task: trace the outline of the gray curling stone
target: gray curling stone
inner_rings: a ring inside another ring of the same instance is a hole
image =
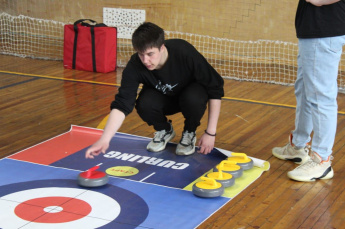
[[[254,164],[253,160],[246,155],[247,154],[241,153],[232,153],[231,155],[227,160],[236,162],[237,164],[237,165],[241,166],[243,170],[248,170],[252,168],[253,168]]]
[[[226,188],[234,185],[235,181],[235,179],[231,174],[223,172],[221,170],[217,172],[212,172],[207,174],[206,176],[209,178],[215,179],[217,182],[221,183],[224,188]]]
[[[243,168],[240,166],[236,164],[238,163],[231,161],[227,160],[223,160],[219,165],[217,165],[213,168],[213,172],[218,172],[221,166],[223,169],[220,171],[231,174],[235,179],[241,177],[243,174]]]
[[[198,182],[193,185],[192,191],[194,195],[205,198],[212,198],[221,196],[224,192],[224,187],[222,184],[211,178],[205,177],[201,177],[201,178],[203,181]]]
[[[104,185],[108,183],[109,178],[107,174],[104,172],[95,170],[99,168],[99,166],[94,166],[96,167],[91,168],[88,170],[79,174],[78,177],[78,185],[86,187],[99,187]]]

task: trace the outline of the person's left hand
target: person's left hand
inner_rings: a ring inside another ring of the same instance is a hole
[[[198,153],[207,154],[211,152],[214,147],[215,141],[215,136],[211,136],[204,133],[199,140],[198,143],[199,148]]]

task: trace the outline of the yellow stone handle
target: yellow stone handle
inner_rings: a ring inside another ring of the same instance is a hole
[[[218,177],[219,179],[223,179],[223,173],[224,165],[227,164],[235,164],[233,165],[237,164],[236,162],[227,160],[222,160],[224,161],[221,161],[218,167]]]
[[[229,164],[236,165],[237,163],[238,162],[227,160],[223,160],[219,165],[218,171],[219,170],[223,170],[224,166],[225,165]]]
[[[202,178],[201,176],[201,180],[205,181],[205,183],[209,184],[211,186],[216,188],[217,187],[217,183],[215,179],[203,176]]]
[[[234,152],[230,155],[233,156],[243,157],[244,160],[248,160],[248,158],[246,154],[244,153],[238,153]]]

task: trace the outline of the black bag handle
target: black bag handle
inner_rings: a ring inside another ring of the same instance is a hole
[[[97,23],[97,22],[91,19],[80,19],[76,21],[75,20],[74,25],[76,25],[86,21],[89,21],[95,24]]]
[[[95,36],[94,27],[107,27],[104,23],[97,24],[97,22],[91,19],[79,19],[81,20],[77,20],[74,24],[74,30],[75,34],[74,43],[73,52],[72,69],[75,69],[76,63],[77,46],[78,36],[78,26],[76,25],[80,24],[83,26],[91,27],[90,29],[91,35],[92,49],[92,53],[93,71],[96,72],[97,72],[96,65],[95,46]],[[96,25],[92,25],[88,23],[85,23],[85,21],[89,21],[95,24]]]
[[[77,20],[74,24],[74,26],[77,26],[77,24],[81,24],[82,26],[93,27],[106,27],[108,26],[103,23],[98,23],[95,21],[91,19],[79,19],[81,20]],[[92,24],[86,22],[88,21],[92,23]]]
[[[96,72],[97,72],[96,65],[96,57],[95,42],[95,36],[94,27],[91,27],[90,30],[91,34],[92,50],[92,55],[93,71]]]

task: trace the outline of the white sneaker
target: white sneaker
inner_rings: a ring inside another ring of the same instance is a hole
[[[283,147],[274,147],[272,150],[272,154],[276,157],[282,160],[287,160],[295,162],[297,164],[302,164],[308,161],[309,157],[310,146],[308,144],[303,148],[299,149],[294,146],[292,142],[292,134],[290,134],[288,144]]]
[[[178,155],[190,155],[194,153],[195,151],[196,136],[195,132],[191,132],[185,131],[182,133],[182,137],[178,145],[177,144],[176,153]]]
[[[331,166],[331,160],[334,158],[330,155],[326,161],[325,161],[315,152],[311,152],[310,157],[310,159],[305,163],[297,167],[293,170],[288,172],[287,175],[291,179],[299,181],[310,182],[314,181],[318,179],[329,179],[333,178],[334,174],[333,170]]]
[[[151,151],[152,152],[158,152],[163,150],[166,148],[166,144],[172,139],[175,137],[175,133],[172,126],[171,125],[171,130],[169,131],[164,130],[158,131],[154,133],[154,137],[151,141],[147,146],[147,150]]]

